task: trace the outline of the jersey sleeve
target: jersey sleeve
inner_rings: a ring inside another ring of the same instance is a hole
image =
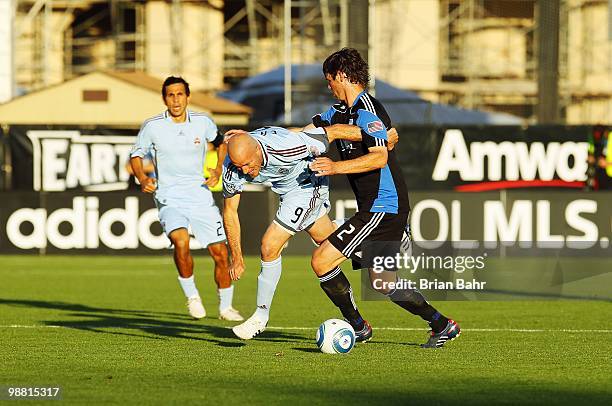
[[[229,198],[238,194],[242,193],[246,179],[240,175],[238,168],[234,166],[228,156],[227,156],[223,164],[222,186],[223,198]]]
[[[314,128],[298,133],[300,138],[302,139],[307,148],[306,154],[305,158],[309,156],[314,157],[327,153],[329,150],[329,140],[325,131],[323,128]]]
[[[130,152],[130,158],[135,157],[146,158],[144,157],[150,156],[150,153],[152,145],[151,128],[146,121],[140,129],[135,143],[132,148]]]
[[[368,148],[379,146],[387,147],[387,133],[386,128],[382,120],[377,116],[369,111],[360,109],[358,112],[357,120],[355,124],[360,127],[362,135],[362,142],[364,142]]]
[[[332,107],[331,106],[328,110],[322,113],[316,115],[312,117],[312,123],[317,127],[322,127],[331,125],[332,119],[333,116],[336,110]]]
[[[218,138],[219,138],[220,134],[216,125],[213,121],[213,120],[207,117],[203,117],[205,122],[205,132],[204,136],[207,142],[213,143],[213,145]],[[222,136],[220,139],[221,139],[222,142]],[[214,145],[217,146],[219,145]]]

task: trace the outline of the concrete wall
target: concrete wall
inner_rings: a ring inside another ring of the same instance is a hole
[[[491,19],[490,25],[481,27],[473,32],[465,33],[466,54],[464,60],[466,64],[465,69],[471,69],[472,77],[499,78],[526,78],[526,36],[519,26],[505,25],[498,19]]]
[[[13,49],[12,30],[13,0],[0,0],[0,103],[10,100],[13,94]]]
[[[27,84],[34,83],[34,89],[62,82],[64,78],[64,32],[71,22],[73,17],[62,12],[52,12],[48,22],[50,29],[45,30],[44,8],[34,19],[27,20],[24,14],[17,15],[14,25],[19,35],[15,35],[15,72],[17,84]],[[43,51],[45,45],[45,31],[49,34],[47,57]]]
[[[376,54],[375,59],[375,71],[377,76],[399,87],[415,89],[435,89],[439,83],[439,57],[438,53],[439,45],[439,2],[428,0],[392,0],[376,2],[376,15],[374,27],[375,33],[373,40]]]
[[[180,28],[178,38],[173,38],[170,21],[172,13],[172,7],[170,3],[159,1],[150,1],[146,4],[145,15],[146,72],[151,75],[159,77],[165,77],[171,74],[183,75],[190,83],[194,89],[221,89],[223,82],[223,13],[203,4],[186,3],[181,6],[181,11],[175,18]],[[173,54],[173,41],[177,41],[180,47],[179,56]],[[213,1],[215,6],[222,7],[224,1]]]
[[[567,123],[608,123],[612,122],[612,93],[612,41],[608,36],[608,1],[604,0],[593,2],[586,2],[582,0],[570,0],[568,40],[568,81],[567,85],[571,93],[576,94],[567,110]]]

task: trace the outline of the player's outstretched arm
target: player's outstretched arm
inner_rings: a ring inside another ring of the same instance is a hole
[[[240,194],[235,195],[224,199],[223,216],[224,227],[232,258],[230,267],[229,268],[229,273],[232,280],[239,280],[245,270],[244,261],[241,249],[241,231],[238,210],[240,198]]]
[[[330,142],[341,139],[341,140],[354,141],[358,142],[362,140],[361,128],[357,126],[353,125],[345,124],[334,124],[329,126],[324,127],[327,134]]]
[[[310,165],[310,169],[314,171],[316,176],[328,176],[338,174],[344,174],[361,173],[383,168],[387,164],[388,152],[387,147],[381,146],[370,147],[367,154],[355,159],[335,162],[328,158],[324,157],[316,158]]]
[[[143,160],[140,156],[135,156],[130,159],[130,165],[132,169],[134,175],[138,180],[141,186],[141,190],[146,193],[153,193],[156,189],[156,180],[146,175],[145,170],[143,164]]]
[[[335,124],[333,125],[324,127],[330,142],[340,139],[340,140],[355,141],[357,142],[362,141],[362,130],[359,126],[346,124]],[[388,142],[387,146],[388,150],[393,150],[399,139],[397,129],[392,128],[387,131],[387,136]]]

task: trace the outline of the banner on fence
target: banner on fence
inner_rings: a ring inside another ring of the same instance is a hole
[[[411,194],[412,213],[411,220],[413,237],[418,241],[489,242],[523,242],[546,246],[551,243],[555,246],[571,245],[608,247],[612,231],[612,193],[604,192],[599,193],[561,192],[547,193],[537,192],[502,191],[472,194],[445,192],[416,192]],[[0,252],[81,253],[89,252],[110,253],[150,253],[168,248],[170,242],[162,233],[151,196],[138,193],[121,192],[103,193],[59,193],[9,192],[0,194]],[[246,253],[255,255],[259,253],[261,237],[272,220],[277,207],[277,196],[268,192],[246,192],[241,201],[240,210],[243,233]],[[345,191],[332,192],[332,218],[350,217],[357,207],[352,193]],[[288,253],[299,254],[311,254],[313,246],[306,234],[291,240]],[[216,198],[221,205],[220,197],[217,193]]]

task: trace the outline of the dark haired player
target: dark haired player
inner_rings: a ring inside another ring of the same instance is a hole
[[[215,263],[214,275],[219,297],[219,317],[226,320],[243,321],[242,316],[232,307],[233,289],[228,271],[229,261],[225,235],[219,210],[215,205],[209,187],[217,184],[226,152],[226,148],[214,122],[204,114],[187,110],[190,94],[189,85],[183,78],[170,76],[164,82],[161,89],[166,111],[145,121],[142,126],[130,155],[130,164],[143,192],[154,193],[154,200],[159,211],[159,218],[164,231],[174,246],[174,259],[179,275],[178,280],[186,297],[189,314],[196,319],[205,317],[206,313],[194,281],[193,268],[193,259],[191,255],[189,227],[201,245],[207,247]],[[220,163],[207,180],[203,177],[204,162],[208,143],[217,148]],[[147,176],[143,168],[143,158],[150,153],[153,159],[157,179]]]
[[[323,113],[313,117],[313,126],[324,127],[336,124],[352,124],[361,128],[362,141],[336,140],[342,161],[335,162],[325,157],[317,158],[310,167],[321,176],[347,174],[358,205],[358,212],[335,231],[314,251],[312,265],[315,272],[328,287],[324,289],[333,302],[348,287],[348,281],[340,271],[339,265],[348,258],[358,263],[362,243],[372,241],[400,241],[407,224],[410,210],[407,188],[394,152],[387,149],[387,129],[391,128],[390,118],[381,103],[365,91],[369,81],[368,65],[355,49],[345,48],[332,54],[324,61],[323,72],[333,95],[339,102]],[[452,320],[446,318],[428,303],[418,290],[395,290],[384,292],[393,302],[428,322],[432,329],[429,341],[421,346],[428,348],[442,347],[446,341],[456,338],[460,333],[459,326]],[[368,323],[364,321],[364,328],[372,330]],[[342,304],[348,308],[355,304]]]

